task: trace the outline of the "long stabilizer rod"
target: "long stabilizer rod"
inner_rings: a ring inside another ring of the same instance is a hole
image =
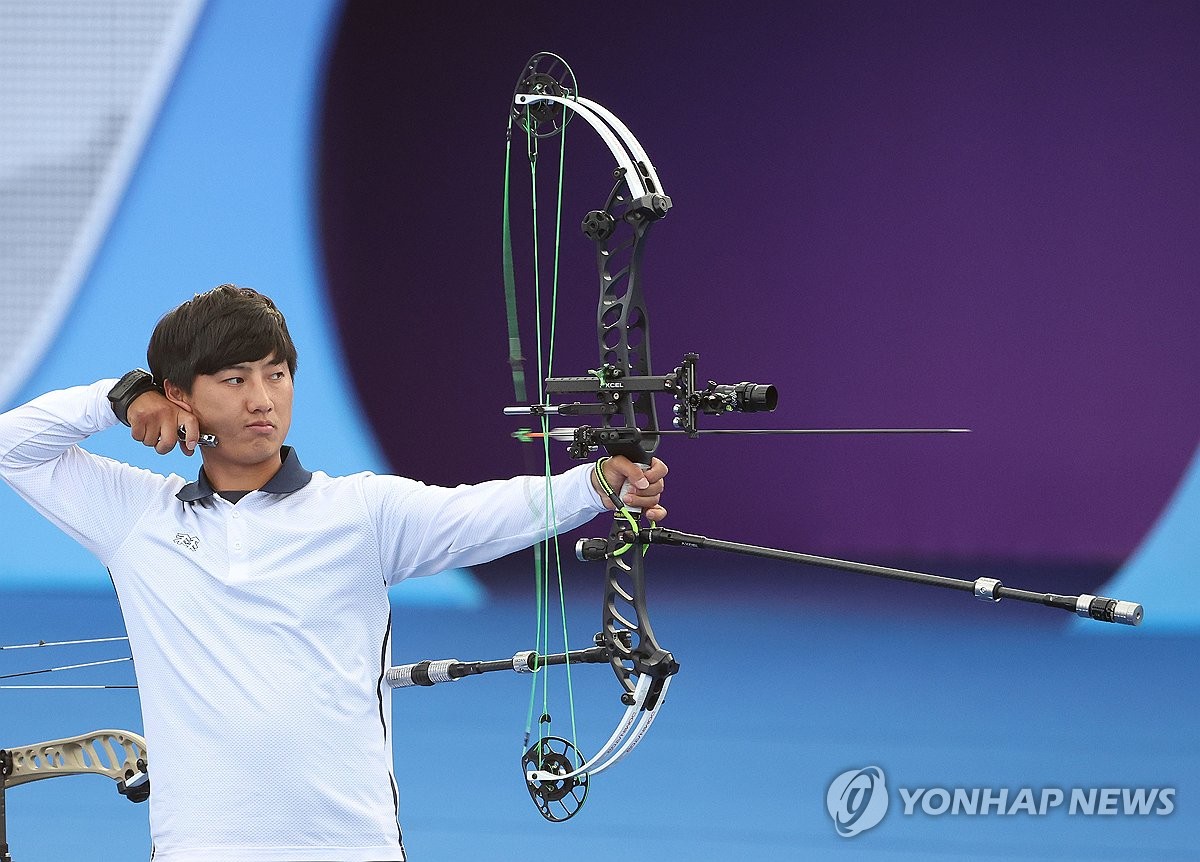
[[[393,688],[416,686],[430,686],[445,682],[451,682],[467,676],[499,671],[531,673],[549,666],[583,663],[609,663],[609,650],[605,647],[597,646],[575,652],[566,652],[542,656],[533,651],[520,652],[508,659],[463,662],[456,659],[431,660],[391,667],[385,673],[385,681]]]
[[[1090,595],[1068,596],[1022,590],[1004,586],[999,580],[991,578],[968,580],[806,554],[716,539],[665,528],[653,528],[624,534],[623,541],[641,544],[661,544],[717,550],[746,555],[799,563],[970,592],[979,600],[997,602],[1005,598],[1059,608],[1073,612],[1082,617],[1107,622],[1136,626],[1143,621],[1143,607],[1137,603]]]

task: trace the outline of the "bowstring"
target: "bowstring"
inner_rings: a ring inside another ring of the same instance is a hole
[[[535,325],[537,333],[537,355],[539,403],[547,404],[544,381],[550,376],[553,364],[555,340],[561,228],[563,166],[565,159],[565,126],[559,130],[559,170],[556,194],[554,255],[549,300],[550,313],[548,328],[543,319],[544,304],[541,277],[540,235],[538,224],[537,191],[537,173],[538,137],[531,131],[534,127],[527,111],[527,145],[531,168],[532,223],[534,265]],[[566,614],[561,552],[556,530],[556,504],[553,490],[549,438],[543,435],[543,453],[545,511],[543,566],[539,579],[539,604],[543,612],[538,625],[541,636],[540,651],[543,656],[551,652],[550,641],[551,585],[557,585],[564,652],[569,651],[569,637]],[[569,660],[565,664],[567,699],[572,732],[572,742],[578,752],[575,712]],[[541,679],[542,701],[542,718],[550,715],[550,676],[547,668]],[[539,743],[545,738],[550,722],[539,720]],[[547,436],[549,430],[549,415],[541,414],[541,432]],[[549,565],[551,557],[554,565],[553,584]]]
[[[549,350],[546,377],[552,376],[557,314],[557,300],[561,246],[562,209],[565,150],[566,108],[563,108],[563,124],[559,131],[559,157],[556,202],[554,256],[552,281]],[[578,754],[577,732],[570,658],[570,644],[561,561],[561,546],[555,534],[554,548],[563,641],[563,651],[567,659],[564,665],[573,746]],[[549,416],[543,414],[542,423],[547,482],[551,474],[549,451]],[[557,523],[554,497],[552,492],[547,496],[553,524]],[[546,403],[544,393],[542,401]]]
[[[542,541],[534,545],[535,649],[540,656],[550,654],[550,574],[548,562],[553,558],[555,580],[557,584],[564,650],[568,657],[565,667],[567,696],[573,744],[578,752],[576,723],[569,655],[569,641],[560,545],[556,533],[557,516],[551,478],[549,415],[541,414],[545,509]],[[530,166],[533,254],[533,283],[537,355],[538,403],[546,403],[544,382],[552,370],[557,316],[557,296],[561,247],[563,180],[565,160],[565,126],[561,128],[555,214],[554,253],[550,293],[548,339],[544,338],[543,299],[538,221],[537,168],[538,144],[528,106],[524,122]],[[512,117],[510,112],[506,145],[503,226],[503,256],[510,353],[514,379],[514,393],[520,403],[526,402],[526,389],[517,318],[515,271],[512,256],[510,202]],[[533,674],[523,744],[529,746],[539,685],[542,693],[542,717],[549,715],[550,689],[548,668],[538,667]],[[538,720],[539,745],[545,738],[547,722]]]
[[[530,165],[533,292],[534,304],[538,404],[544,404],[544,365],[546,358],[543,342],[541,274],[538,209],[537,180],[538,139],[535,133],[530,110],[527,106],[525,117],[527,156]],[[540,655],[549,654],[549,575],[547,562],[550,556],[551,527],[549,502],[551,497],[549,458],[549,447],[543,444],[543,497],[547,502],[543,513],[544,517],[540,559],[535,565],[535,651]],[[549,701],[549,673],[539,666],[531,682],[531,700],[527,717],[526,738],[530,735],[539,684],[542,692],[542,716],[548,715]],[[540,717],[537,723],[539,744],[545,736],[545,723]],[[541,416],[541,426],[543,430],[548,427],[546,416]]]

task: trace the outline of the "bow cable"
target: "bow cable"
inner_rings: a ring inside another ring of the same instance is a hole
[[[534,125],[526,108],[526,126],[531,172],[534,291],[537,338],[538,391],[541,402],[545,400],[544,381],[551,376],[555,346],[558,280],[561,243],[563,172],[565,160],[565,127],[559,130],[559,159],[555,209],[554,252],[549,298],[549,318],[548,331],[543,321],[544,302],[540,274],[541,266],[537,202],[537,173],[536,169],[538,137],[530,132]],[[542,612],[536,627],[542,638],[540,646],[542,654],[550,653],[550,595],[552,583],[549,563],[552,553],[554,568],[553,577],[557,584],[564,653],[570,651],[560,545],[557,540],[556,504],[552,483],[552,469],[549,437],[543,437],[543,470],[545,493],[545,523],[541,571],[536,574],[538,600]],[[550,677],[548,671],[543,670],[540,682],[542,694],[542,712],[538,722],[539,741],[544,740],[549,728]],[[573,746],[578,750],[572,678],[569,661],[564,667]],[[532,732],[533,703],[527,717],[526,745]],[[544,434],[549,430],[549,417],[544,415],[539,419]],[[539,676],[535,673],[531,698],[535,698]],[[543,345],[543,333],[547,334],[547,343]]]
[[[538,402],[545,402],[544,381],[549,377],[553,362],[557,308],[557,293],[561,247],[562,197],[565,156],[565,121],[552,132],[559,135],[558,180],[555,213],[554,248],[549,299],[548,328],[545,322],[539,234],[537,162],[540,136],[532,107],[526,106],[522,111],[509,111],[506,145],[503,226],[503,264],[509,339],[509,357],[513,372],[514,393],[519,402],[527,403],[527,391],[520,340],[511,230],[511,140],[514,117],[526,133],[526,148],[530,166],[533,289],[537,356]],[[550,560],[553,553],[554,577],[557,581],[564,650],[570,650],[560,549],[555,526],[557,519],[552,484],[549,417],[542,415],[538,437],[543,441],[541,470],[544,482],[545,516],[542,541],[534,546],[535,606],[535,647],[542,654],[550,653]],[[542,710],[538,722],[539,740],[544,739],[549,721],[549,679],[547,673],[539,682],[538,675],[546,669],[540,666],[533,676],[523,744],[527,747],[531,736],[539,683],[542,691]],[[567,694],[573,740],[577,738],[570,661],[565,663]],[[565,62],[557,58],[562,64],[573,83],[573,74]]]

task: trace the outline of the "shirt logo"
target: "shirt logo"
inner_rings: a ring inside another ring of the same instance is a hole
[[[199,538],[185,533],[177,533],[174,538],[174,543],[184,547],[194,552],[199,550]]]

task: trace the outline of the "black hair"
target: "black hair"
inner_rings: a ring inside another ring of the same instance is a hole
[[[293,377],[297,366],[297,352],[287,328],[285,319],[270,298],[252,289],[224,284],[197,295],[169,312],[160,319],[151,336],[147,351],[149,370],[160,385],[168,380],[190,393],[196,376],[214,373],[229,366],[270,357],[287,364]]]

